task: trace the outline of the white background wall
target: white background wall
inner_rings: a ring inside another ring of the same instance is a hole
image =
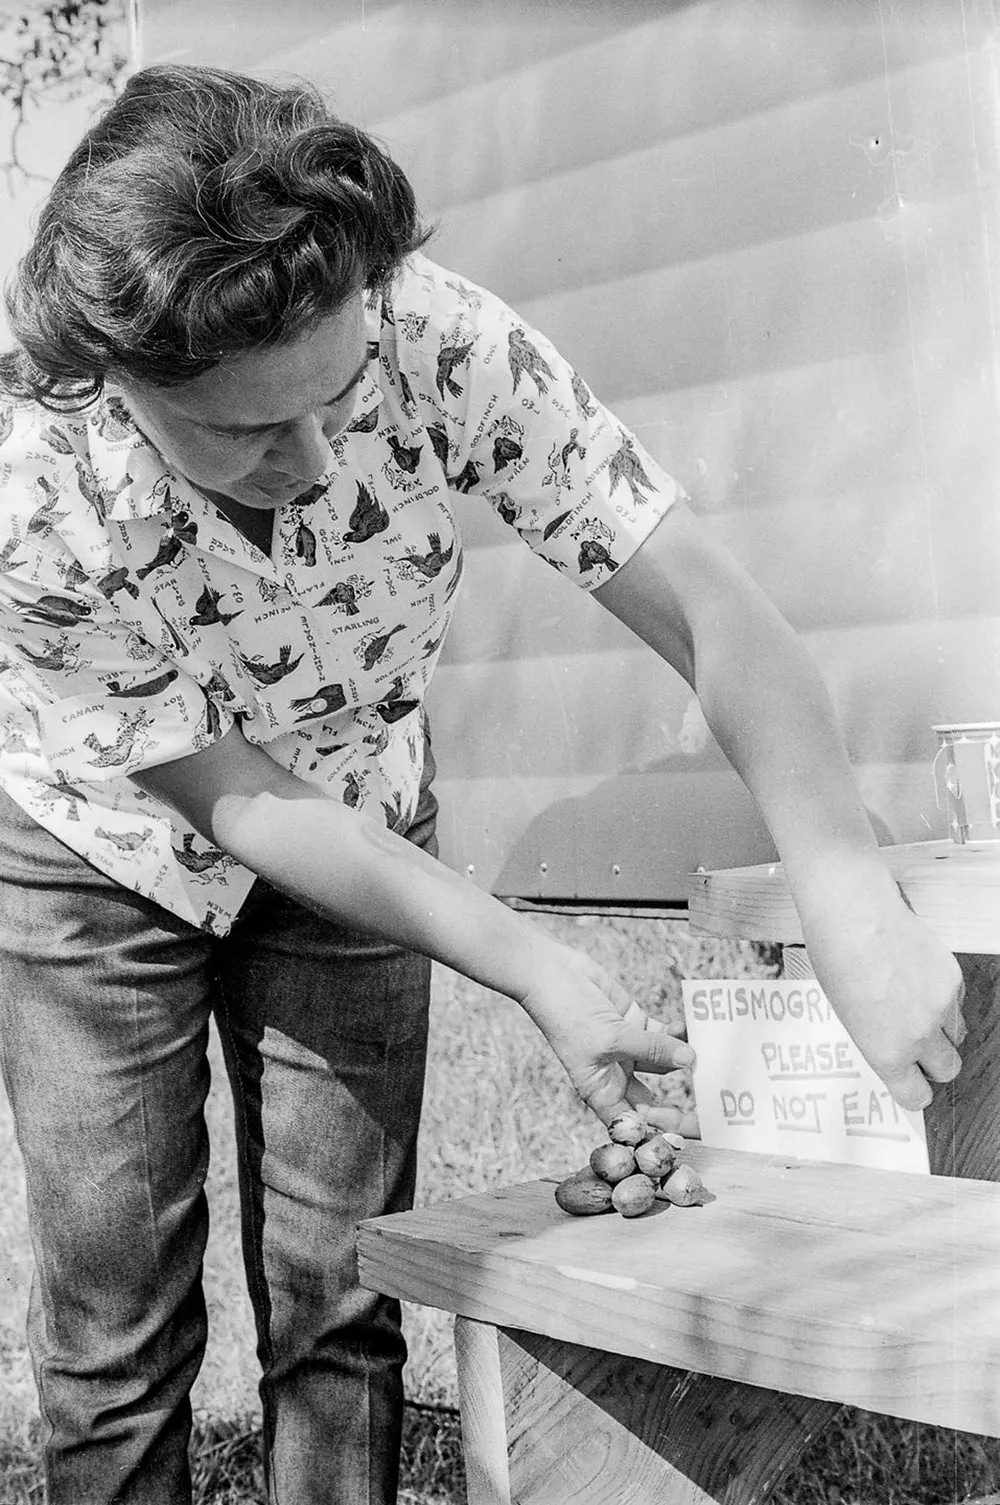
[[[944,834],[930,775],[934,721],[1000,718],[1000,428],[997,421],[997,26],[989,0],[283,0],[142,0],[140,59],[214,62],[280,78],[302,73],[329,87],[340,112],[379,134],[410,173],[426,213],[441,221],[432,255],[499,292],[548,334],[669,470],[803,633],[830,686],[880,838],[890,842]],[[703,729],[687,689],[468,499],[469,581],[433,699],[448,857],[500,893],[648,900],[678,898],[691,868],[767,859],[772,850],[750,801]]]

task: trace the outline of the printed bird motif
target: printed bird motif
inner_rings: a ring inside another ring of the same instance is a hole
[[[547,376],[550,380],[554,379],[554,374],[539,350],[527,338],[523,328],[517,326],[508,333],[508,360],[513,379],[513,391],[516,392],[522,374],[532,378],[540,394],[545,394],[549,388],[543,378]]]
[[[463,576],[464,568],[464,555],[459,554],[456,563],[456,567],[451,579],[446,587],[443,600],[445,604],[450,600],[457,590]]]
[[[123,687],[118,679],[112,678],[107,681],[107,688],[112,696],[118,698],[137,698],[155,695],[160,693],[178,677],[178,670],[171,668],[155,678],[136,685]]]
[[[87,573],[76,559],[71,559],[61,567],[61,575],[62,583],[69,589],[74,590],[87,581],[88,577]]]
[[[445,285],[457,294],[462,301],[475,311],[482,307],[482,296],[478,291],[459,282],[446,279]]]
[[[467,494],[471,492],[478,482],[479,478],[479,465],[470,458],[462,470],[456,476],[449,478],[448,484],[458,492]]]
[[[381,803],[387,828],[394,831],[402,824],[402,795],[398,791],[394,797],[394,802],[390,804],[382,799]]]
[[[424,554],[410,552],[401,558],[397,557],[391,562],[410,565],[426,578],[431,579],[436,577],[453,556],[454,550],[454,540],[450,543],[446,549],[442,551],[440,535],[432,531],[428,536],[428,552]]]
[[[93,606],[87,601],[45,594],[33,603],[18,604],[15,609],[24,621],[57,627],[74,625],[93,614]]]
[[[15,568],[14,556],[21,541],[19,538],[13,537],[7,540],[0,551],[0,569]]]
[[[156,554],[148,563],[138,567],[135,572],[138,579],[142,580],[155,571],[173,564],[183,552],[183,544],[179,535],[172,530],[165,533],[160,542]]]
[[[163,624],[173,650],[183,655],[187,655],[189,651],[188,645],[184,641],[171,623],[164,617]]]
[[[400,470],[412,474],[416,469],[423,446],[404,446],[396,435],[388,435],[387,441],[392,451],[393,459]]]
[[[543,541],[548,540],[554,532],[556,532],[571,515],[571,510],[567,510],[554,518],[547,524],[543,534]]]
[[[50,425],[41,430],[41,438],[53,451],[62,455],[67,455],[73,452],[73,446],[65,433],[54,425]]]
[[[215,669],[203,688],[212,699],[233,702],[237,698],[222,673]]]
[[[110,842],[121,851],[135,851],[145,844],[151,834],[148,828],[140,832],[113,833],[101,827],[95,827],[94,835]]]
[[[366,735],[364,739],[365,744],[371,747],[373,757],[379,758],[389,745],[390,735],[387,729],[384,725],[375,735]]]
[[[189,512],[185,509],[175,505],[168,487],[166,498],[172,510],[170,530],[183,543],[194,545],[197,539],[198,524],[191,520]]]
[[[460,397],[465,389],[452,378],[455,368],[467,361],[474,343],[470,340],[463,343],[443,344],[437,359],[436,385],[440,398],[444,399],[446,389],[454,397]]]
[[[446,635],[446,628],[435,638],[430,638],[426,640],[422,646],[424,655],[429,657],[436,653],[442,644]]]
[[[436,457],[442,469],[446,469],[449,457],[450,449],[446,431],[441,424],[429,424],[426,430]]]
[[[348,771],[344,778],[344,790],[342,798],[343,803],[350,808],[356,808],[360,802],[361,794],[361,786],[357,777],[353,771]]]
[[[75,464],[78,488],[82,496],[93,509],[99,520],[105,520],[107,509],[107,502],[104,492],[97,484],[93,472],[86,467],[82,460],[78,458]]]
[[[299,507],[303,508],[311,506],[326,493],[328,487],[327,483],[321,480],[313,483],[308,489],[294,497],[288,505],[294,507]]]
[[[47,793],[54,793],[67,802],[68,808],[65,814],[67,820],[74,821],[80,821],[79,808],[79,802],[87,803],[86,796],[80,791],[66,781],[64,776],[60,775],[59,782],[49,786]]]
[[[593,401],[592,393],[575,370],[571,374],[571,385],[581,418],[593,417],[597,413],[597,408]]]
[[[209,846],[199,853],[195,849],[195,835],[191,832],[184,832],[181,848],[174,845],[173,850],[179,864],[192,874],[202,873],[227,856],[220,848]]]
[[[513,461],[521,457],[523,453],[523,446],[513,439],[506,435],[498,435],[494,441],[493,450],[494,472],[498,472]]]
[[[205,735],[210,742],[217,739],[221,726],[221,714],[219,708],[212,699],[206,699],[205,706],[205,716],[206,720]]]
[[[165,493],[165,505],[171,509],[171,522],[160,543],[156,554],[148,564],[139,567],[136,571],[137,578],[143,579],[155,570],[172,565],[182,553],[184,544],[194,545],[196,541],[198,529],[197,524],[191,520],[190,515],[186,509],[179,507],[174,508],[172,496],[168,486]]]
[[[57,641],[45,640],[42,653],[35,654],[27,646],[22,645],[20,650],[27,659],[38,668],[56,672],[62,672],[68,668],[67,659],[67,654],[72,654],[69,644],[63,640]]]
[[[114,742],[102,743],[94,733],[88,734],[83,740],[85,745],[98,754],[96,758],[89,760],[93,767],[117,767],[127,762],[135,746],[141,728],[148,725],[149,717],[143,712],[137,717],[126,721]]]
[[[295,541],[295,551],[297,558],[301,559],[306,566],[314,566],[316,562],[316,537],[314,532],[301,520],[297,527]]]
[[[503,522],[511,526],[515,524],[518,517],[518,509],[511,501],[508,495],[501,493],[496,498],[494,504],[496,512]]]
[[[125,590],[130,597],[137,599],[140,594],[138,588],[131,580],[127,568],[123,566],[113,570],[97,581],[97,587],[105,597],[110,601],[119,590]]]
[[[34,511],[27,524],[26,532],[29,536],[33,534],[43,534],[49,531],[69,515],[68,511],[57,512],[55,508],[58,493],[49,487],[44,477],[39,476],[38,481],[46,493],[46,500]]]
[[[630,488],[634,501],[642,504],[646,499],[637,488],[653,489],[653,483],[646,474],[629,435],[623,434],[621,447],[611,456],[608,469],[608,474],[610,479],[609,494],[613,492],[620,480],[624,480]]]
[[[416,405],[413,392],[409,382],[404,372],[399,371],[398,375],[401,399],[403,405],[411,411],[415,409]]]
[[[206,586],[196,602],[196,613],[188,619],[188,625],[193,626],[226,625],[242,614],[242,610],[230,613],[220,611],[219,605],[223,592],[215,590],[210,586]]]
[[[361,647],[363,658],[364,668],[369,671],[384,656],[392,636],[403,629],[405,624],[399,624],[387,632],[368,639]]]
[[[320,760],[332,755],[344,749],[349,744],[343,743],[320,746],[316,746],[313,750],[316,755],[314,759],[309,765],[309,772],[314,771],[318,768]]]
[[[273,685],[294,671],[303,658],[301,654],[291,661],[292,645],[280,645],[278,660],[269,664],[264,662],[259,654],[249,658],[240,654],[240,660],[243,666],[259,685]]]
[[[375,705],[374,709],[384,722],[391,724],[401,719],[410,713],[418,704],[417,700],[403,698],[404,687],[401,677],[396,676],[392,686],[383,701]]]
[[[351,421],[347,427],[346,433],[350,434],[363,433],[371,433],[376,429],[379,419],[379,412],[377,404]]]
[[[342,709],[347,703],[342,684],[327,684],[318,689],[310,696],[294,699],[290,703],[293,710],[306,712],[295,719],[297,724],[313,719],[329,716]]]
[[[605,546],[596,540],[588,539],[581,543],[578,562],[581,573],[588,571],[596,566],[605,566],[612,570],[616,570],[618,566]]]
[[[112,397],[107,400],[104,413],[98,421],[99,430],[102,437],[111,442],[116,442],[128,437],[132,430],[131,420],[127,409],[119,399]]]
[[[375,707],[378,714],[386,723],[392,724],[410,714],[419,704],[418,700],[406,699],[400,699],[395,701],[378,703]]]
[[[389,522],[389,513],[364,483],[357,481],[358,498],[349,519],[349,529],[344,535],[344,540],[349,543],[359,543],[367,541],[378,533],[384,531]]]
[[[561,451],[561,463],[565,469],[568,465],[571,457],[575,452],[582,460],[586,455],[586,449],[578,443],[579,429],[574,427],[570,432],[569,440],[563,447]]]
[[[359,614],[359,609],[356,603],[357,595],[356,588],[349,582],[344,581],[337,584],[316,603],[318,607],[333,605],[343,609],[347,615],[351,616]]]

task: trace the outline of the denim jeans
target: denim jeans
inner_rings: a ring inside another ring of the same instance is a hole
[[[35,1273],[29,1303],[28,1333],[40,1404],[49,1505],[178,1505],[190,1500],[190,1388],[203,1357],[207,1321],[200,1277],[209,1219],[204,1189],[209,1151],[203,1111],[210,1081],[206,1053],[211,1013],[217,1020],[234,1101],[246,1271],[257,1327],[266,1469],[271,1505],[371,1505],[396,1499],[404,1350],[398,1305],[359,1288],[353,1239],[359,1219],[411,1205],[425,1060],[430,967],[427,960],[328,922],[257,881],[229,937],[211,937],[104,878],[0,795],[0,1057],[25,1167]],[[434,851],[430,752],[425,791],[409,838]]]

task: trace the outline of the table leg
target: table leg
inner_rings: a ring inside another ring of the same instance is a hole
[[[833,1403],[792,1396],[591,1349],[528,1333],[457,1318],[455,1326],[469,1505],[627,1505],[760,1505],[841,1407]]]

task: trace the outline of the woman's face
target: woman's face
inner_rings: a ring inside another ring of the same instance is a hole
[[[305,335],[285,345],[264,348],[227,361],[180,387],[166,388],[122,381],[121,393],[137,425],[173,468],[195,485],[257,510],[275,510],[308,489],[328,469],[330,440],[344,429],[353,415],[357,387],[369,363],[363,305],[360,291]]]

